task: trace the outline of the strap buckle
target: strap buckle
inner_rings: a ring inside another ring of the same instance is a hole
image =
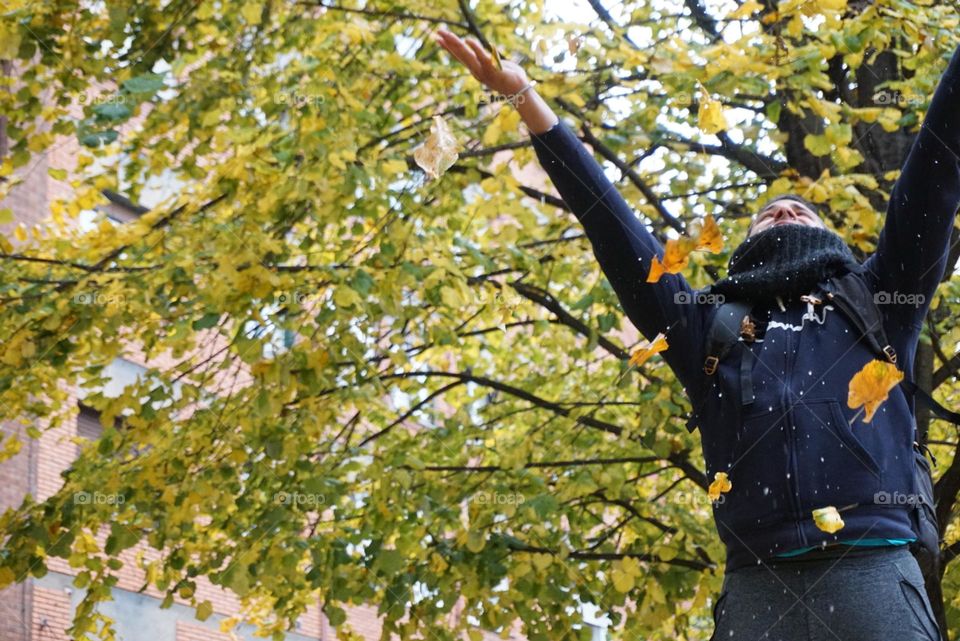
[[[720,359],[716,356],[709,356],[705,359],[703,371],[708,375],[711,375],[715,373]]]
[[[892,364],[897,364],[897,355],[894,349],[891,345],[887,345],[882,348],[882,350],[888,359]]]
[[[745,342],[754,342],[756,339],[756,326],[748,314],[743,317],[740,326],[740,334]]]

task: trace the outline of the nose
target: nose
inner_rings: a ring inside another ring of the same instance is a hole
[[[775,221],[795,219],[799,216],[797,213],[790,205],[774,205],[774,211],[772,215]]]

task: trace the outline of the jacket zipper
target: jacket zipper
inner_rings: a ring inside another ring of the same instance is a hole
[[[806,547],[807,541],[800,523],[802,517],[799,496],[799,484],[796,472],[797,465],[795,455],[797,446],[792,419],[792,407],[789,400],[791,385],[793,363],[791,358],[792,350],[792,332],[786,332],[785,371],[784,389],[782,393],[782,401],[785,412],[784,416],[788,442],[788,457],[790,498],[794,513],[792,516],[794,520],[800,547]],[[787,313],[785,319],[788,324],[792,321]]]

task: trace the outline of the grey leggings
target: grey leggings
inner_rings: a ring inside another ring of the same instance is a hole
[[[901,641],[941,641],[940,632],[927,596],[919,566],[905,545],[876,548],[852,548],[841,558],[783,561],[733,570],[725,575],[721,592],[714,607],[715,631],[710,641],[876,641],[890,639]]]

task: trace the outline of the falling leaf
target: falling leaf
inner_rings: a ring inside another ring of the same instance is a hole
[[[721,103],[709,97],[709,95],[703,90],[699,104],[698,117],[698,126],[705,134],[714,134],[728,128]]]
[[[855,409],[863,406],[865,410],[864,422],[869,423],[880,405],[888,398],[889,391],[901,381],[904,375],[894,364],[874,359],[865,365],[849,382],[848,407]]]
[[[495,45],[494,46],[491,42],[490,47],[493,61],[494,65],[498,70],[502,70],[502,63],[500,55]]]
[[[653,340],[649,342],[645,341],[637,350],[633,352],[629,361],[630,366],[640,367],[651,357],[655,354],[664,351],[668,348],[668,344],[663,333],[659,333]]]
[[[690,252],[695,248],[696,240],[686,237],[678,239],[671,239],[667,241],[662,262],[655,256],[651,263],[651,268],[646,282],[650,283],[657,282],[663,273],[678,273],[687,266]]]
[[[831,534],[836,532],[844,527],[844,523],[839,513],[836,508],[832,506],[817,509],[812,512],[815,525],[821,530]]]
[[[708,495],[711,501],[715,501],[719,500],[721,494],[728,492],[732,489],[732,483],[729,481],[727,473],[721,472],[717,472],[714,476],[714,480],[710,485],[708,489]]]
[[[425,143],[414,151],[414,160],[427,174],[431,178],[436,179],[446,171],[458,159],[458,144],[445,120],[440,116],[434,116],[430,134]]]
[[[754,0],[749,0],[744,3],[737,9],[726,16],[726,20],[736,20],[748,18],[754,13],[763,9],[765,7]]]
[[[723,248],[723,238],[719,228],[712,214],[707,214],[702,223],[699,227],[695,236],[696,240],[695,249],[699,250],[702,249],[714,253],[720,253]]]

